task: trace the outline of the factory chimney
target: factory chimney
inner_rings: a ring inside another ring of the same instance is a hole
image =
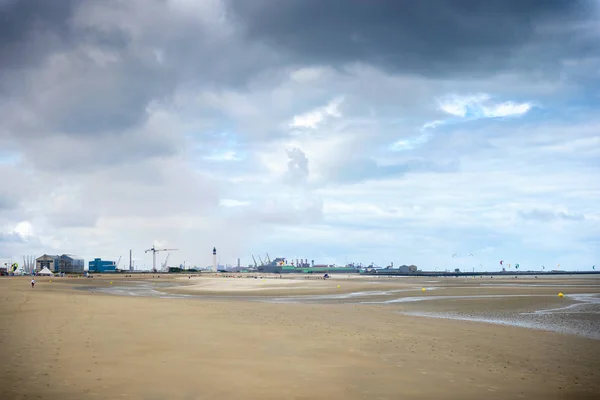
[[[130,248],[130,254],[129,267],[129,271],[131,272],[133,271],[132,256],[132,251]]]

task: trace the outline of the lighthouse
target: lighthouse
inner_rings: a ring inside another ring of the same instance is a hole
[[[213,253],[213,272],[217,272],[217,254],[216,247],[214,247],[213,250],[212,255]]]

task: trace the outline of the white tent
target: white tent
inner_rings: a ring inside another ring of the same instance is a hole
[[[48,276],[53,276],[54,274],[46,267],[45,266],[42,270],[37,273],[37,275]]]

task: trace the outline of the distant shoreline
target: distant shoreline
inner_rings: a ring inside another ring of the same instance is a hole
[[[376,276],[380,275],[393,276],[406,276],[429,277],[455,277],[478,276],[539,276],[562,275],[600,275],[600,271],[551,271],[547,272],[537,271],[509,271],[487,272],[428,272],[404,273],[392,271],[381,270],[376,272],[369,272],[361,273],[360,275]]]
[[[392,270],[380,270],[373,272],[351,272],[335,273],[329,272],[331,277],[338,275],[365,276],[391,276],[414,277],[460,277],[483,276],[499,276],[503,277],[518,276],[534,276],[587,275],[600,275],[600,271],[550,271],[546,272],[538,271],[526,271],[466,272],[447,272],[425,271],[413,273],[399,272]],[[222,272],[200,271],[164,272],[140,271],[130,271],[116,272],[106,271],[104,272],[89,272],[90,275],[105,276],[121,276],[128,275],[141,276],[151,275],[159,277],[160,275],[167,276],[182,276],[186,275],[197,276],[221,276],[228,275],[261,276],[316,276],[320,277],[324,274],[319,272],[312,273],[290,272],[279,273],[269,272]],[[76,273],[66,273],[66,277],[84,276],[86,274]],[[29,275],[13,275],[16,276],[31,276]],[[7,277],[10,275],[2,275]]]

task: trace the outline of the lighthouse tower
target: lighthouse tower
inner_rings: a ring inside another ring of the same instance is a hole
[[[213,250],[213,272],[217,272],[217,254],[216,247],[214,247]]]

